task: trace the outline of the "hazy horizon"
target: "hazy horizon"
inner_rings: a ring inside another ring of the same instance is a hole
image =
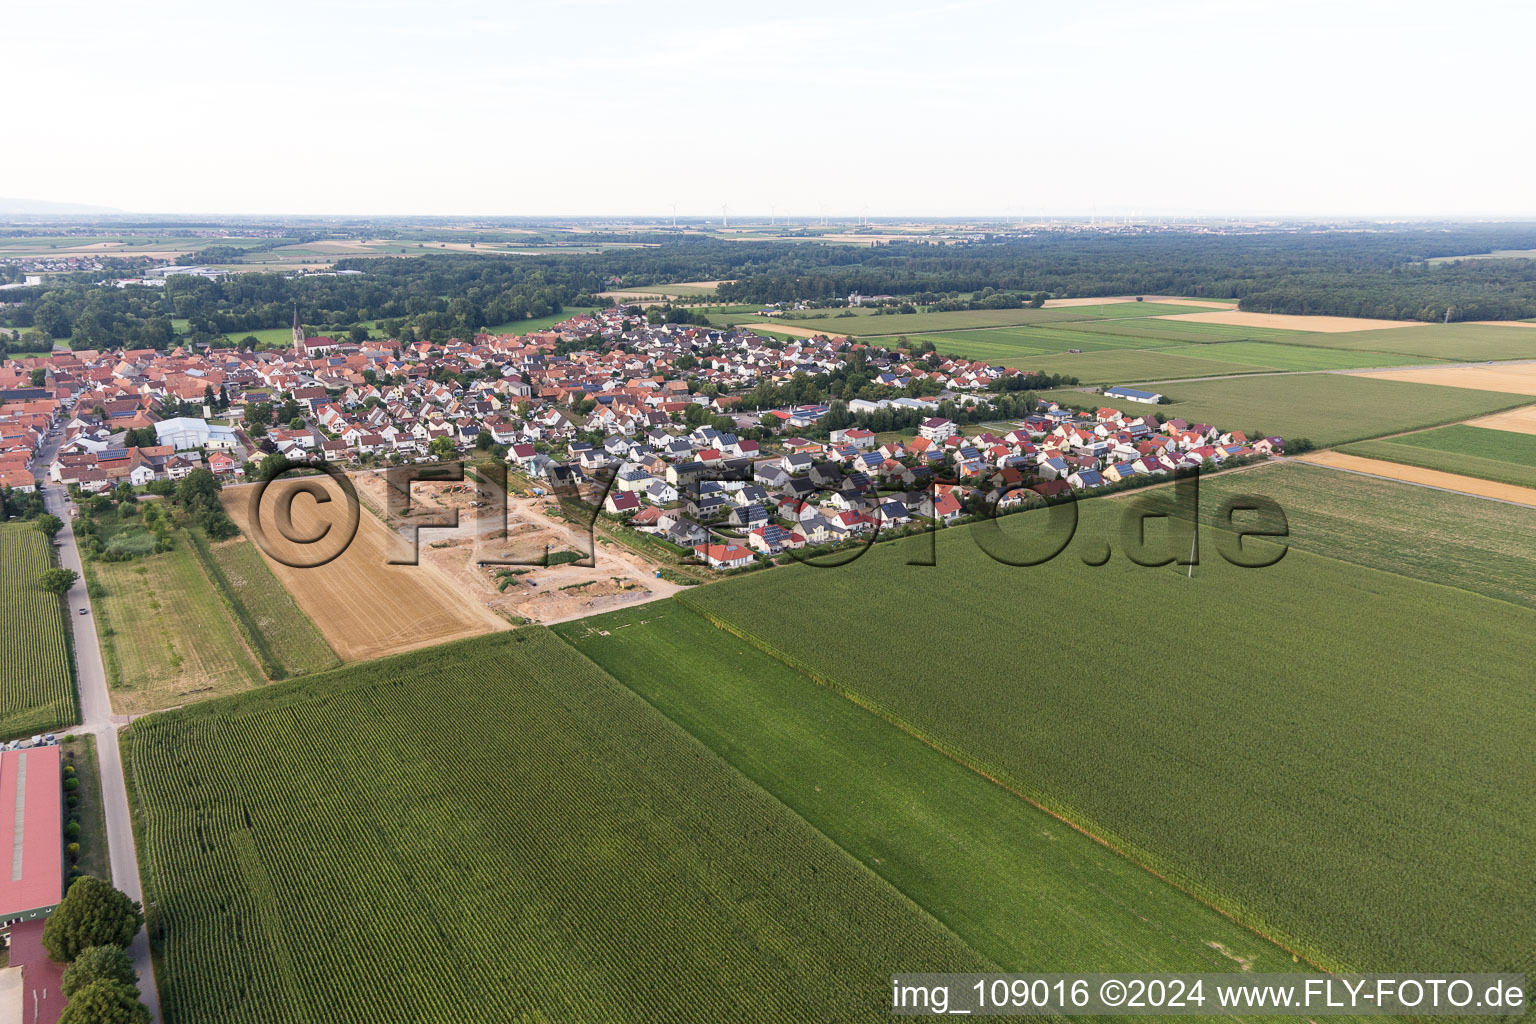
[[[102,4],[25,6],[6,15],[16,40],[69,40],[67,67],[48,46],[20,46],[11,56],[11,78],[34,89],[11,109],[13,138],[49,140],[0,171],[0,194],[174,216],[670,216],[717,218],[724,203],[734,217],[1092,217],[1519,219],[1536,215],[1526,173],[1536,149],[1523,124],[1525,48],[1536,13],[1480,1],[1458,5],[1453,37],[1440,4],[1261,2],[1237,7],[1192,0],[1153,9],[1119,0],[1093,0],[1066,10],[979,0],[888,5],[792,1],[765,15],[687,3],[668,15],[603,0],[502,5],[463,0],[426,7],[354,0],[233,7],[176,1],[150,10]]]

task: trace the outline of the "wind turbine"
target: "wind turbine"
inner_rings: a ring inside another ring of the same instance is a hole
[[[674,201],[671,205],[672,213],[672,227],[677,227],[677,205]]]
[[[722,228],[728,228],[728,204],[722,202]]]
[[[865,204],[862,208],[862,225],[867,227],[868,222],[867,215],[869,208],[868,204]]]
[[[770,226],[773,226],[776,222],[776,205],[770,204]]]

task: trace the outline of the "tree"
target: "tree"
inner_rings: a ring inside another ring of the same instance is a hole
[[[78,582],[79,576],[74,570],[63,568],[53,568],[42,571],[38,578],[38,583],[41,589],[57,595],[62,595],[66,593]]]
[[[441,460],[446,460],[454,454],[454,445],[450,438],[444,436],[432,439],[428,446],[429,453]]]
[[[75,992],[99,980],[108,980],[136,989],[138,982],[137,974],[131,959],[125,950],[116,946],[109,945],[89,947],[80,952],[71,966],[64,971],[61,988],[65,997],[72,997]]]
[[[474,444],[476,448],[483,451],[489,449],[494,442],[494,436],[487,430],[482,429],[478,433]]]
[[[46,378],[46,369],[35,369],[29,372],[29,381],[31,386],[35,388],[39,388],[44,386]]]
[[[73,961],[82,951],[92,946],[113,945],[126,948],[144,921],[141,905],[106,882],[86,874],[76,879],[45,925],[41,941],[50,958],[61,963]]]
[[[37,518],[34,523],[36,529],[45,534],[51,541],[62,528],[63,522],[59,517],[50,513],[45,513]]]
[[[174,500],[190,513],[196,515],[220,504],[218,496],[223,486],[209,469],[197,469],[179,482],[177,486]]]
[[[70,999],[59,1018],[60,1024],[149,1024],[152,1018],[149,1009],[139,1001],[138,989],[109,979],[100,979],[79,989]]]

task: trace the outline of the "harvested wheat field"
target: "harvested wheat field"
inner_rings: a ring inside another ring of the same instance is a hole
[[[1408,369],[1364,372],[1356,375],[1381,379],[1440,385],[1486,391],[1493,391],[1514,394],[1536,395],[1536,361],[1508,364],[1412,368]]]
[[[1423,323],[1375,319],[1328,316],[1309,316],[1247,312],[1234,309],[1224,309],[1207,313],[1170,314],[1154,318],[1159,319],[1244,327],[1281,329],[1317,333],[1337,333],[1422,326]]]
[[[1536,328],[1536,321],[1519,321],[1497,320],[1495,321],[1476,321],[1471,323],[1489,326],[1500,326],[1530,328]]]
[[[1536,404],[1493,414],[1466,421],[1466,425],[1536,435]]]
[[[387,565],[390,534],[380,521],[363,508],[356,537],[336,559],[315,568],[293,568],[263,553],[274,573],[344,661],[371,659],[508,628],[510,623],[477,603],[430,565]],[[291,534],[300,538],[316,535],[327,523],[338,538],[345,527],[345,505],[338,485],[326,478],[310,478],[324,486],[334,499],[323,506],[304,494],[293,499]],[[280,496],[303,480],[283,480],[272,485],[264,499],[261,517],[267,546],[286,558],[300,562],[336,550],[330,539],[311,546],[287,541],[274,524]],[[250,506],[254,487],[227,488],[221,497],[228,512],[244,532],[255,540]]]
[[[1336,451],[1320,451],[1295,457],[1296,461],[1368,474],[1374,476],[1519,504],[1536,507],[1536,489],[1505,484],[1385,461],[1344,454]]]

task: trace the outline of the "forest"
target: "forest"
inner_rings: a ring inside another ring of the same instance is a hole
[[[463,254],[341,259],[334,275],[236,274],[217,280],[175,275],[161,288],[103,285],[101,273],[56,275],[36,287],[8,289],[0,325],[85,347],[166,347],[189,340],[229,345],[224,336],[287,326],[297,305],[304,323],[316,331],[341,331],[364,321],[401,340],[462,338],[484,328],[598,303],[593,294],[611,287],[642,287],[678,281],[722,280],[717,297],[725,303],[839,302],[851,292],[892,296],[933,309],[953,309],[1036,302],[1049,297],[1167,294],[1237,300],[1243,310],[1443,322],[1536,318],[1536,259],[1428,260],[1494,251],[1536,248],[1536,225],[1424,225],[1376,230],[1158,231],[1139,233],[1044,231],[959,244],[892,241],[865,247],[808,242],[732,242],[700,236],[665,236],[656,246],[595,252],[504,256]]]

